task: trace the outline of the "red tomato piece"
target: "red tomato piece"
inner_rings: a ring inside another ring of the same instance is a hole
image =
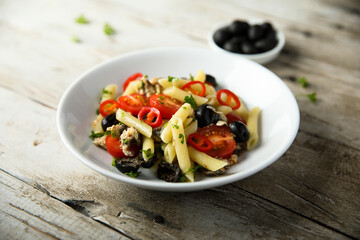
[[[213,146],[212,142],[207,139],[206,137],[202,135],[197,133],[192,133],[194,134],[190,134],[188,138],[188,143],[193,147],[198,150],[202,152],[206,152],[210,151],[213,147]]]
[[[108,99],[110,100],[106,100],[100,104],[99,109],[99,113],[104,117],[116,111],[119,107],[118,102],[117,102],[114,100]]]
[[[138,73],[140,72],[136,73],[135,73],[127,78],[123,85],[123,91],[125,91],[125,90],[129,84],[131,82],[139,78],[143,77],[142,73]]]
[[[234,93],[229,90],[225,89],[222,89],[217,92],[217,99],[220,104],[223,105],[231,107],[234,111],[235,110],[239,108],[241,104],[239,99]],[[226,102],[224,102],[221,98],[222,93],[224,93],[226,96]],[[235,106],[232,107],[230,106],[232,98],[235,102]]]
[[[183,86],[180,88],[183,90],[189,89],[193,94],[197,95],[202,97],[205,96],[206,88],[203,82],[199,81],[191,81],[187,83]],[[196,85],[196,84],[200,85],[202,89],[201,88],[201,92],[199,92],[191,87],[194,85]]]
[[[164,94],[153,94],[150,98],[150,106],[155,108],[159,110],[161,114],[161,116],[165,119],[170,119],[177,111],[182,105],[182,103],[175,99],[173,99],[170,97]]]
[[[236,121],[240,121],[244,123],[246,126],[246,121],[242,118],[236,114],[231,112],[226,115],[228,122],[229,125],[232,122]]]
[[[138,119],[144,122],[153,128],[155,128],[161,126],[162,122],[162,119],[161,114],[159,110],[153,107],[143,107],[140,111],[138,115]]]
[[[227,158],[228,157],[233,153],[236,145],[236,143],[232,134],[228,126],[222,125],[224,126],[218,126],[213,124],[200,129],[199,128],[197,132],[205,137],[213,144],[213,148],[209,151],[205,152],[209,155],[213,157]]]
[[[105,140],[106,146],[106,148],[110,155],[111,155],[116,158],[128,158],[136,156],[139,152],[140,148],[138,145],[134,144],[130,146],[129,151],[134,154],[130,156],[126,156],[123,151],[122,146],[122,144],[119,138],[114,138],[110,135],[108,135]]]
[[[133,115],[137,115],[144,106],[148,106],[148,98],[144,95],[142,95],[138,93],[134,93],[129,95],[119,97],[119,108],[121,108],[121,109],[131,113]]]

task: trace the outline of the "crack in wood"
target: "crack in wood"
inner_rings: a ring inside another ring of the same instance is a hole
[[[342,235],[350,239],[352,239],[356,240],[357,238],[346,233],[341,231],[342,230],[337,229],[311,217],[305,215],[301,213],[295,211],[287,207],[275,202],[271,200],[261,196],[252,192],[242,188],[234,184],[230,184],[233,186],[239,189],[265,201],[275,205],[279,207],[295,214],[306,219],[315,223],[323,227]]]

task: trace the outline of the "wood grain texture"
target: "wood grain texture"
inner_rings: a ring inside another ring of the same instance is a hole
[[[90,239],[94,238],[119,239],[217,239],[360,239],[360,138],[359,122],[360,116],[360,9],[359,1],[343,1],[329,0],[292,2],[283,0],[265,1],[244,0],[240,1],[176,1],[157,0],[149,2],[144,0],[128,1],[101,0],[59,1],[18,1],[2,0],[0,4],[0,140],[0,239]],[[142,190],[104,177],[88,169],[66,150],[57,133],[55,117],[57,104],[63,92],[81,73],[98,63],[120,54],[146,48],[164,46],[190,46],[207,48],[206,36],[213,26],[220,22],[228,22],[236,18],[260,18],[269,20],[286,35],[287,43],[280,57],[266,66],[280,77],[297,97],[301,115],[300,131],[291,148],[275,163],[266,169],[244,180],[214,189],[192,193],[165,193]],[[103,34],[102,29],[106,21],[116,29],[116,35],[109,37]],[[83,13],[91,22],[87,25],[76,24],[73,19]],[[302,95],[316,91],[318,99],[315,105]],[[310,85],[303,89],[295,80],[305,76]],[[79,44],[70,40],[74,35],[81,39]]]

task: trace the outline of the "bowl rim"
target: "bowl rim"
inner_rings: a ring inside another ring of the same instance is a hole
[[[224,185],[246,178],[266,168],[277,160],[286,152],[293,142],[298,132],[300,121],[300,114],[297,102],[293,94],[283,81],[276,75],[266,68],[257,63],[254,62],[247,59],[243,59],[249,64],[254,64],[261,67],[270,74],[273,75],[280,85],[291,97],[289,100],[292,101],[297,108],[294,127],[289,135],[287,143],[282,146],[277,152],[272,153],[270,157],[264,162],[248,170],[224,176],[221,176],[204,181],[200,181],[191,183],[184,183],[180,182],[176,183],[161,182],[157,182],[141,179],[135,179],[124,175],[124,176],[102,168],[95,163],[89,160],[79,152],[66,136],[66,129],[62,128],[64,119],[63,117],[65,104],[74,87],[81,83],[86,76],[108,64],[135,55],[161,51],[195,51],[213,52],[207,49],[191,47],[160,47],[156,48],[151,48],[125,53],[109,59],[94,66],[83,73],[70,84],[61,97],[59,101],[56,116],[56,123],[60,138],[71,153],[88,167],[97,172],[108,177],[143,188],[159,191],[184,192],[194,191],[206,189]]]
[[[213,36],[215,32],[221,28],[222,28],[231,24],[233,22],[221,22],[223,23],[216,24],[211,30],[208,34],[207,39],[209,44],[211,48],[217,51],[225,53],[230,55],[239,57],[240,56],[254,61],[262,59],[268,58],[277,54],[282,50],[285,45],[286,40],[283,32],[277,29],[276,30],[278,41],[277,45],[273,48],[272,49],[262,53],[252,54],[248,54],[236,53],[228,51],[218,46],[214,41]],[[251,19],[247,21],[251,24],[262,23],[268,22],[266,20],[258,19]],[[270,61],[266,61],[266,63],[268,62]]]

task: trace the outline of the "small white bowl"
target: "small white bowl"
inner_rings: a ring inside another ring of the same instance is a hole
[[[213,50],[227,54],[231,56],[239,57],[244,57],[248,59],[256,62],[260,64],[265,64],[270,62],[276,58],[277,57],[278,57],[285,44],[285,38],[284,34],[280,31],[276,30],[277,34],[278,42],[276,46],[272,49],[268,51],[262,53],[254,54],[243,54],[231,52],[221,48],[214,42],[213,37],[214,33],[219,29],[223,27],[227,26],[231,24],[231,22],[227,22],[229,23],[223,23],[215,26],[213,30],[208,34],[208,42],[210,46]],[[259,20],[249,20],[249,23],[252,24],[262,23],[265,21]]]
[[[94,67],[78,77],[64,93],[59,103],[57,113],[57,125],[60,136],[67,148],[78,158],[89,167],[104,175],[135,186],[154,190],[167,191],[195,191],[227,184],[247,177],[265,168],[278,159],[290,146],[297,134],[300,118],[299,109],[295,98],[287,86],[272,72],[256,63],[243,58],[236,58],[205,49],[191,48],[156,48],[125,54],[109,60]],[[124,79],[135,72],[141,72],[151,77],[166,76],[185,76],[191,73],[196,73],[200,68],[216,78],[220,88],[230,89],[241,97],[245,105],[250,109],[257,106],[261,109],[259,124],[259,142],[256,148],[247,152],[241,157],[241,161],[230,168],[225,175],[214,177],[204,177],[198,176],[193,183],[170,183],[159,180],[153,170],[141,168],[141,174],[136,178],[132,178],[123,174],[111,166],[112,158],[106,151],[95,146],[89,138],[91,127],[91,122],[96,116],[95,110],[98,106],[98,96],[105,85],[112,83],[122,86]]]

